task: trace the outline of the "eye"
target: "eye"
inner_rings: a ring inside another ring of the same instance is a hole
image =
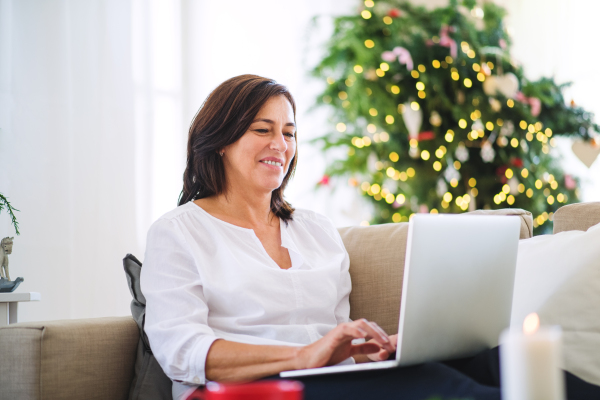
[[[294,138],[295,136],[295,134],[293,133],[284,133],[284,135],[289,137],[290,138]]]
[[[255,129],[256,132],[263,133],[268,133],[268,129]]]

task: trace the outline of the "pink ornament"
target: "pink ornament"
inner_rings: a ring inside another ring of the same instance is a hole
[[[395,61],[397,59],[400,64],[405,64],[408,70],[411,72],[414,66],[412,58],[409,51],[405,48],[401,47],[396,47],[391,51],[386,51],[382,54],[382,58],[384,61],[391,62]]]
[[[518,101],[522,103],[530,105],[531,109],[530,110],[532,116],[536,117],[540,114],[541,110],[541,101],[539,98],[533,97],[526,97],[523,93],[519,91],[514,98]]]
[[[324,175],[318,183],[320,185],[328,185],[330,179],[328,175]]]
[[[566,174],[564,178],[565,187],[569,190],[573,190],[576,189],[577,185],[576,181],[575,181],[571,175],[567,174]]]
[[[448,34],[451,30],[453,33],[454,29],[445,25],[441,27],[439,35],[440,35],[439,42],[437,43],[441,46],[446,47],[450,49],[450,54],[453,58],[457,58],[457,45],[455,40],[451,38]],[[433,45],[435,43],[431,40],[427,40],[426,44],[429,46]]]

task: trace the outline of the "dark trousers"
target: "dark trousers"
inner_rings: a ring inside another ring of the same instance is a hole
[[[428,363],[414,366],[374,371],[366,371],[296,378],[305,384],[305,400],[397,400],[455,399],[500,400],[500,384],[498,347],[481,353],[475,357],[441,363]],[[588,383],[567,372],[565,376],[568,400],[600,400],[600,387]]]

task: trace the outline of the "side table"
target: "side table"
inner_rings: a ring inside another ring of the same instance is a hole
[[[23,293],[0,293],[0,327],[19,322],[18,321],[18,302],[35,301],[41,301],[41,294],[36,292],[25,292]]]

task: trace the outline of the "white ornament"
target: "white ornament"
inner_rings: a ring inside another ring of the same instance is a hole
[[[469,154],[468,150],[464,144],[465,143],[460,142],[457,147],[455,154],[456,158],[462,163],[466,162],[469,158]]]
[[[409,152],[409,156],[414,159],[419,158],[420,154],[418,147],[410,147]]]
[[[495,152],[493,148],[491,143],[489,141],[485,141],[482,145],[481,152],[481,157],[484,162],[488,163],[493,161],[495,157]]]
[[[412,109],[410,102],[405,103],[403,108],[402,115],[405,125],[409,133],[409,139],[417,138],[421,128],[423,118],[422,111],[420,108],[417,110]]]
[[[478,131],[482,131],[484,130],[484,126],[483,122],[479,119],[477,119],[472,125],[472,130]]]
[[[439,197],[442,197],[448,190],[448,188],[445,180],[443,179],[438,179],[436,186],[436,192]]]
[[[444,172],[444,178],[445,178],[447,182],[451,182],[453,179],[460,180],[461,175],[460,174],[454,167],[452,164],[449,164],[447,168]]]
[[[514,125],[512,121],[506,121],[500,130],[500,135],[505,136],[511,136],[514,132]]]
[[[510,194],[516,195],[518,192],[518,188],[519,182],[517,178],[513,176],[513,177],[509,179],[507,183],[509,186],[510,190]]]
[[[593,142],[575,141],[572,146],[572,150],[575,155],[589,168],[590,168],[600,153],[600,145]]]
[[[483,89],[485,93],[489,96],[493,96],[500,92],[503,95],[507,98],[513,99],[518,92],[519,88],[519,80],[514,74],[509,72],[503,75],[490,76],[484,81],[483,85]]]

